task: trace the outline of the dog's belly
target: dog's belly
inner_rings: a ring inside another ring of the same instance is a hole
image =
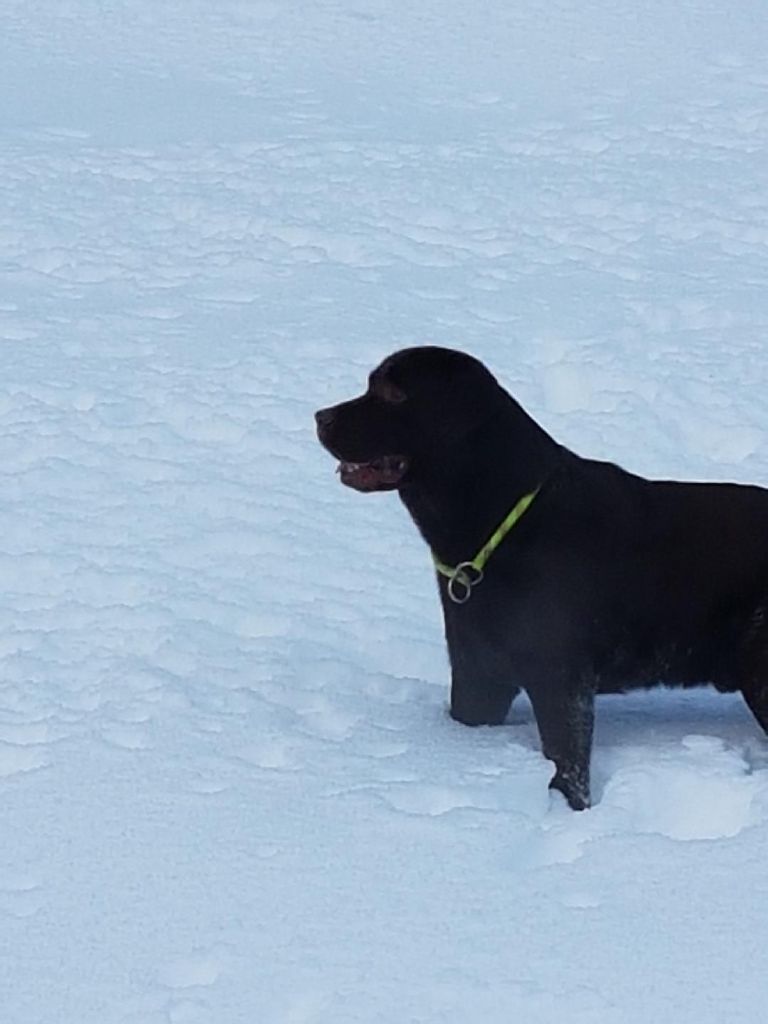
[[[609,658],[601,664],[594,667],[597,693],[621,693],[636,689],[647,689],[660,686],[685,688],[712,685],[725,692],[737,689],[738,685],[732,681],[734,674],[728,670],[728,659],[723,660],[723,653],[715,644],[683,646],[675,643],[662,644],[645,651],[615,649]]]

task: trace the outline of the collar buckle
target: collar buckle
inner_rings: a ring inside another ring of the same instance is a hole
[[[458,564],[448,577],[447,590],[450,599],[457,604],[462,604],[469,600],[473,588],[483,580],[484,572],[470,561],[466,561]]]
[[[441,562],[433,552],[433,564],[438,574],[447,580],[447,592],[451,601],[456,604],[463,604],[468,601],[474,587],[483,580],[483,570],[487,562],[510,531],[527,510],[541,489],[541,484],[536,490],[524,495],[516,504],[474,559],[459,563],[455,568]]]

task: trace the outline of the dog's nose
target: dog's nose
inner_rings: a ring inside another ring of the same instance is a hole
[[[323,428],[327,428],[331,426],[334,418],[334,410],[330,408],[318,410],[315,414],[315,419],[318,427]]]

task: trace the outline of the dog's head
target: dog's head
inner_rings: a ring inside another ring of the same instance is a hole
[[[458,469],[464,458],[471,456],[470,438],[472,433],[494,410],[495,405],[504,394],[489,371],[478,360],[461,352],[435,347],[419,347],[400,351],[388,357],[369,375],[367,391],[358,398],[316,412],[318,438],[327,450],[339,460],[342,483],[364,492],[393,490],[420,480],[440,467],[447,471],[452,466]]]

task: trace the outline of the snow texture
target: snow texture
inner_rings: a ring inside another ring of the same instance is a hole
[[[464,348],[484,359],[542,424],[571,448],[649,475],[768,482],[768,10],[763,0],[718,5],[699,0],[480,1],[324,0],[5,0],[0,18],[0,475],[0,621],[0,1017],[4,1024],[641,1024],[755,1024],[768,998],[768,746],[738,696],[660,692],[599,700],[593,811],[574,815],[546,790],[552,767],[541,755],[529,706],[521,699],[507,727],[471,731],[446,717],[447,667],[430,558],[396,499],[345,492],[313,435],[312,410],[359,392],[368,370],[393,348],[427,342]]]

